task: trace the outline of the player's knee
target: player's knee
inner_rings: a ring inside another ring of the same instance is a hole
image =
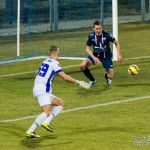
[[[64,106],[64,101],[60,99],[56,101],[54,105],[59,106],[65,107]]]
[[[50,111],[48,112],[47,113],[47,117],[51,116],[50,115]]]
[[[64,101],[62,100],[60,100],[59,105],[60,106],[64,107]]]
[[[86,65],[83,61],[80,65],[80,69],[83,70],[85,70],[86,66]]]
[[[46,114],[48,118],[50,114],[50,110],[44,110],[44,111]]]
[[[83,70],[85,69],[83,69],[84,67],[81,63],[80,65],[80,69]]]
[[[46,105],[41,108],[43,112],[45,112],[47,116],[47,118],[50,114],[50,112],[51,108],[50,105]]]

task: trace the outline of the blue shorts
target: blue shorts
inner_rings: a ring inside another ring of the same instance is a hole
[[[112,68],[113,68],[113,63],[111,59],[103,59],[101,60],[100,60],[103,65],[103,67],[107,69]],[[90,56],[88,56],[88,58],[95,66],[95,63],[92,57]]]

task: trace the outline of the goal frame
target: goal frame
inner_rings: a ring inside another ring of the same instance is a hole
[[[118,39],[118,0],[112,0],[112,25],[113,35],[117,41]],[[20,55],[20,4],[21,0],[17,0],[17,57],[21,56]],[[114,61],[117,60],[117,51],[115,46],[113,43],[113,59]],[[76,57],[72,57],[72,59],[77,59]],[[66,59],[68,58],[66,57],[65,57]],[[80,57],[79,59],[81,59]]]

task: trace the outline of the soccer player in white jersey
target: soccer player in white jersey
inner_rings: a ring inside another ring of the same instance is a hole
[[[89,86],[87,82],[81,81],[76,80],[70,76],[66,74],[62,71],[62,67],[60,66],[58,61],[57,61],[59,57],[59,48],[55,46],[51,46],[50,49],[49,58],[43,61],[35,80],[33,90],[33,94],[36,99],[37,99],[42,111],[42,112],[36,119],[29,129],[28,129],[26,133],[26,137],[31,138],[39,138],[40,136],[35,134],[35,129],[41,125],[43,127],[47,130],[51,132],[53,132],[53,130],[50,126],[50,124],[51,120],[59,114],[63,108],[64,104],[63,100],[57,97],[52,94],[52,89],[51,84],[52,86],[52,81],[53,77],[57,74],[59,76],[64,80],[71,83],[76,84],[87,89],[89,88]],[[55,107],[53,107],[51,111],[51,108],[53,106]]]

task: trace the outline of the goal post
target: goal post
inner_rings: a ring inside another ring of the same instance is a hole
[[[20,0],[17,0],[17,57],[21,56],[20,55]]]
[[[112,23],[113,35],[117,41],[118,39],[118,0],[112,0]],[[113,60],[116,61],[117,59],[117,52],[116,47],[113,43]]]

